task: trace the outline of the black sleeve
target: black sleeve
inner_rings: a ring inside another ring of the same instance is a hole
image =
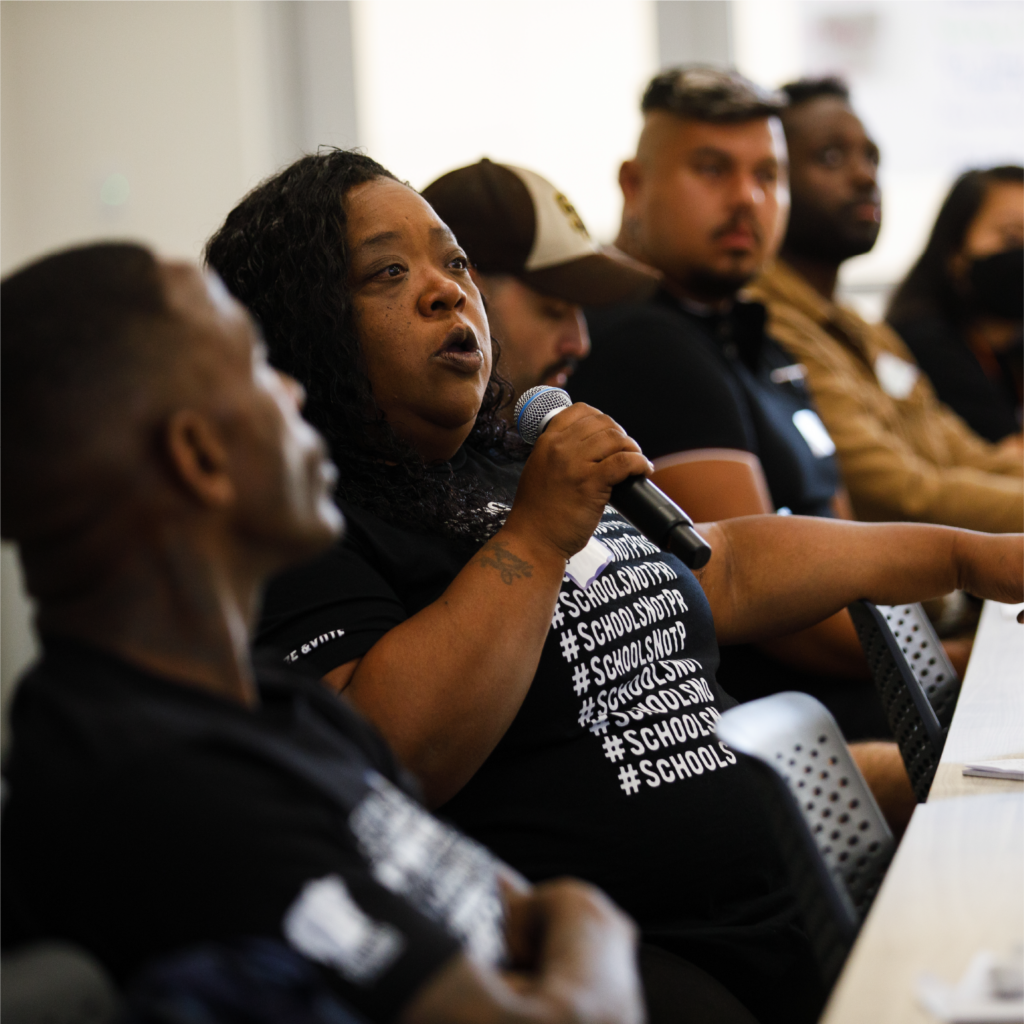
[[[371,767],[417,801],[422,803],[422,791],[419,781],[399,762],[390,746],[374,725],[352,705],[346,695],[338,694],[323,686],[320,675],[301,662],[295,666],[282,666],[275,652],[264,649],[255,652],[253,660],[261,686],[265,681],[286,680],[292,686],[302,686],[306,699],[336,730],[351,740]]]
[[[752,450],[753,440],[736,387],[708,342],[672,313],[645,304],[624,307],[613,310],[587,310],[593,353],[580,365],[568,385],[575,401],[584,401],[610,415],[637,441],[646,456],[654,458],[708,446]]]
[[[108,782],[74,854],[76,876],[89,884],[74,887],[75,918],[93,932],[80,937],[124,978],[155,958],[204,943],[259,936],[279,939],[319,965],[325,978],[344,1001],[375,1021],[391,1021],[414,995],[461,948],[454,936],[376,880],[337,806],[273,766],[232,753],[193,749],[185,756],[157,757]],[[327,946],[325,956],[312,956],[308,932],[323,934],[325,918],[343,940]],[[66,901],[56,913],[67,914]]]
[[[921,319],[902,321],[892,325],[898,332],[931,382],[940,400],[960,416],[977,434],[994,443],[1019,430],[1013,404],[989,378],[954,326],[938,317],[926,317]]]
[[[283,573],[273,580],[267,591],[256,639],[256,645],[275,649],[288,662],[299,664],[321,676],[337,667],[362,656],[387,632],[407,618],[406,611],[394,591],[364,555],[357,544],[344,540],[316,560]]]

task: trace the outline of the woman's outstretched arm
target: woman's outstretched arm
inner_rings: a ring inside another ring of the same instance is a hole
[[[751,642],[804,628],[831,615],[857,599],[867,599],[886,605],[924,600],[959,588],[980,597],[1009,602],[1024,601],[1024,535],[987,534],[942,526],[896,523],[869,524],[810,517],[753,516],[698,526],[715,551],[707,566],[697,574],[711,606],[720,644]]]

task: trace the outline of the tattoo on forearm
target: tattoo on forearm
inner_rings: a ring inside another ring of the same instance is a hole
[[[504,584],[510,585],[517,579],[525,577],[532,577],[532,565],[513,554],[508,548],[504,541],[495,539],[489,542],[481,551],[477,560],[480,565],[497,569]]]

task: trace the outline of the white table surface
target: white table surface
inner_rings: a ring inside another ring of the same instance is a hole
[[[936,1020],[917,1004],[916,981],[922,973],[932,973],[948,983],[958,982],[977,951],[986,948],[1002,954],[1024,938],[1024,791],[947,798],[919,805],[822,1018],[823,1024],[933,1024]]]
[[[962,777],[964,762],[1024,756],[1024,626],[1016,622],[1017,607],[986,603],[938,773],[927,803],[917,807],[881,889],[834,990],[821,1024],[907,1024],[935,1022],[916,1002],[916,982],[921,973],[931,973],[950,983],[958,982],[974,954],[985,947],[1001,954],[1024,939],[1024,783]]]
[[[1024,757],[1024,625],[1017,623],[1016,614],[1024,605],[1007,605],[985,602],[972,653],[938,770],[928,800],[957,795],[990,793],[998,790],[1020,791],[1024,783],[962,776],[963,764],[972,761]]]

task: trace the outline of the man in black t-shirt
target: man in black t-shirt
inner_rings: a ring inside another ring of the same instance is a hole
[[[281,666],[252,666],[248,642],[263,583],[272,572],[325,550],[343,524],[330,493],[333,473],[320,439],[300,415],[301,388],[269,366],[253,322],[217,280],[185,264],[161,262],[137,245],[84,247],[43,259],[2,284],[3,535],[18,542],[29,591],[38,601],[44,656],[23,681],[16,699],[3,831],[4,948],[58,938],[86,947],[123,984],[152,958],[195,944],[265,938],[307,958],[338,997],[370,1020],[439,1021],[466,1018],[639,1022],[642,1016],[633,956],[633,926],[597,891],[569,881],[529,889],[487,851],[425,812],[379,736],[322,686]],[[498,972],[503,965],[523,969],[515,979]]]
[[[751,452],[760,458],[775,506],[800,514],[829,515],[839,482],[834,446],[810,402],[800,367],[764,333],[765,309],[736,296],[770,256],[785,224],[785,144],[775,115],[785,102],[733,73],[702,68],[666,72],[653,79],[643,98],[644,125],[635,158],[624,163],[619,174],[625,203],[617,248],[662,272],[665,286],[648,301],[586,311],[593,352],[570,382],[572,398],[594,405],[616,418],[652,459],[696,448],[733,448]]]

